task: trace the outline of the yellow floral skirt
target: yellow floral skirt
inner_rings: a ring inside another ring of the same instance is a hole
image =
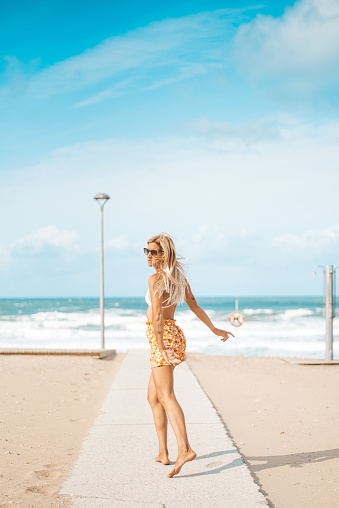
[[[164,325],[163,340],[165,347],[173,350],[179,358],[181,362],[185,361],[186,339],[180,327],[175,324],[175,320],[164,320]],[[147,328],[146,333],[150,346],[150,359],[151,367],[155,367],[165,365],[172,365],[163,358],[160,352],[156,338],[154,328],[152,322],[146,322]]]

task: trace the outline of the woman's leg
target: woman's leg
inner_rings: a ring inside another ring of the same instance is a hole
[[[152,373],[158,400],[165,409],[168,416],[177,440],[178,446],[178,455],[174,469],[168,474],[170,478],[179,472],[184,463],[194,459],[196,455],[189,445],[186,428],[184,414],[175,396],[173,386],[173,366],[160,366],[152,368]]]
[[[151,374],[148,387],[148,392],[147,399],[151,406],[153,414],[154,421],[159,442],[159,454],[154,461],[161,462],[166,465],[170,464],[170,461],[168,457],[167,440],[167,426],[168,422],[166,413],[163,407],[159,401],[157,395],[155,386],[153,378],[153,374]]]

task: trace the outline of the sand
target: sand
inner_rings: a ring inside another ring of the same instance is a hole
[[[277,508],[339,507],[339,366],[306,366],[292,365],[276,358],[261,358],[213,356],[192,353],[187,355],[189,364],[224,421],[236,445],[271,505]],[[72,356],[0,355],[0,413],[1,439],[0,484],[0,507],[19,506],[26,508],[68,507],[69,503],[65,496],[58,497],[58,493],[78,456],[83,441],[97,416],[124,355],[119,353],[114,360],[101,360],[91,357]]]
[[[277,358],[260,358],[236,356],[214,356],[190,353],[188,357],[188,363],[225,423],[237,447],[271,505],[277,508],[339,508],[339,365],[317,366],[294,365]]]
[[[0,466],[0,507],[18,506],[32,508],[68,507],[69,503],[65,496],[58,497],[58,493],[78,456],[83,441],[98,414],[122,360],[123,354],[119,354],[114,360],[100,360],[94,357],[81,356],[15,355],[0,355],[0,428],[1,457]]]

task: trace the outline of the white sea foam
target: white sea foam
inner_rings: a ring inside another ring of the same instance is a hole
[[[206,309],[216,327],[231,331],[236,335],[225,343],[221,342],[220,338],[211,333],[189,310],[178,310],[176,317],[177,323],[183,330],[187,339],[187,351],[198,351],[210,354],[239,354],[259,356],[295,356],[320,357],[324,355],[325,343],[325,321],[322,316],[322,307],[312,309],[304,307],[279,310],[275,310],[263,307],[258,309],[247,307],[243,311],[247,319],[244,325],[238,328],[232,327],[228,321],[229,313],[216,309]],[[66,312],[59,309],[66,309],[68,305],[55,305],[53,310],[43,311],[27,314],[2,315],[0,321],[0,347],[29,348],[69,348],[90,349],[100,347],[100,312],[96,307],[85,311]],[[105,325],[106,347],[124,351],[129,349],[149,347],[145,334],[145,309],[136,309],[120,308],[119,304],[113,304],[105,313]],[[334,352],[336,357],[339,334],[339,323],[334,319]],[[17,312],[27,305],[22,302]]]
[[[300,308],[298,309],[291,309],[287,310],[281,315],[281,319],[293,319],[299,317],[310,316],[314,315],[314,311],[310,310],[311,309]]]
[[[273,314],[273,310],[271,309],[245,309],[241,311],[245,314],[243,315],[258,315],[262,314],[271,315]]]

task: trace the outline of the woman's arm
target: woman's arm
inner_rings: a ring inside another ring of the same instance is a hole
[[[199,318],[215,335],[223,337],[221,340],[226,341],[229,335],[235,336],[230,332],[229,332],[216,328],[206,313],[198,304],[189,285],[188,283],[186,287],[185,300],[191,311]]]
[[[152,306],[152,322],[158,346],[160,352],[167,362],[174,364],[180,363],[180,360],[177,360],[174,351],[169,349],[166,349],[163,340],[163,318],[162,303],[158,293],[155,293],[154,285],[158,278],[158,274],[153,274],[149,279],[149,287],[150,295]]]

